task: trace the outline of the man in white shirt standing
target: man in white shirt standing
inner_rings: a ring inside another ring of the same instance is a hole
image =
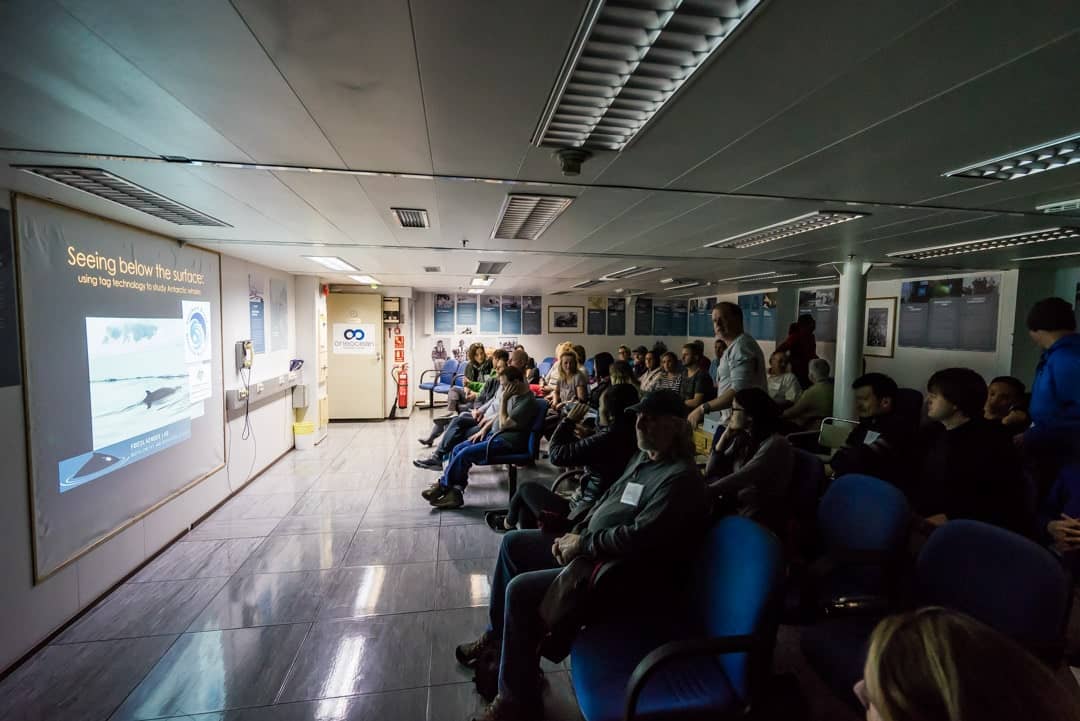
[[[755,339],[744,331],[742,311],[738,305],[728,302],[721,302],[712,309],[712,318],[716,335],[727,343],[727,347],[719,359],[716,379],[717,397],[695,408],[687,417],[692,427],[700,423],[707,412],[722,410],[721,425],[726,425],[735,393],[746,388],[757,387],[768,393],[767,368],[763,352]]]

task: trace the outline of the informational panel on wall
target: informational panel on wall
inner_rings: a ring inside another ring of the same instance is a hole
[[[270,348],[271,352],[287,349],[289,343],[288,330],[288,287],[285,279],[269,278],[270,335]]]
[[[670,331],[670,335],[679,336],[683,336],[687,335],[688,327],[688,302],[685,300],[674,300],[672,304]]]
[[[22,292],[32,494],[36,578],[43,579],[173,495],[222,467],[225,460],[221,340],[220,260],[217,254],[21,195],[17,200],[17,243]]]
[[[456,324],[458,332],[463,332],[474,333],[478,331],[478,323],[477,296],[465,293],[456,295]]]
[[[20,385],[21,380],[20,343],[19,339],[13,240],[10,223],[11,217],[10,212],[5,209],[0,209],[0,387]]]
[[[774,292],[747,294],[738,296],[738,304],[743,311],[744,327],[747,333],[759,340],[776,340],[776,296]],[[835,340],[835,329],[832,336]]]
[[[540,335],[542,332],[542,296],[524,296],[522,299],[522,306],[521,333],[527,335]]]
[[[816,326],[815,331],[816,341],[835,342],[837,336],[839,287],[804,290],[799,291],[799,316],[809,314],[814,318]]]
[[[671,301],[666,299],[655,299],[652,301],[653,307],[653,333],[658,336],[668,336],[672,334],[671,323]]]
[[[716,296],[706,298],[694,298],[689,300],[689,330],[688,335],[692,337],[713,337],[714,333],[712,322],[711,313],[717,302]]]
[[[485,296],[482,296],[481,304],[480,332],[498,334],[501,328],[501,301],[499,296]]]
[[[522,321],[521,300],[521,296],[504,296],[501,297],[502,309],[502,333],[509,334],[517,334],[521,333]]]
[[[653,335],[653,302],[651,298],[636,297],[634,307],[635,329],[635,335]]]
[[[604,335],[606,332],[606,298],[602,296],[589,296],[587,300],[586,321],[586,332],[590,335]]]
[[[607,298],[607,335],[621,336],[626,334],[626,298]]]
[[[943,279],[906,281],[902,284],[899,315],[898,346],[908,347],[991,352],[996,350],[998,311],[1000,294],[1000,275],[968,275]]]
[[[249,287],[249,305],[250,337],[254,353],[259,354],[266,352],[265,333],[266,286],[265,279],[261,274],[252,273],[248,275]]]
[[[435,333],[453,333],[455,324],[455,309],[454,296],[450,294],[436,293],[434,296],[434,329]]]

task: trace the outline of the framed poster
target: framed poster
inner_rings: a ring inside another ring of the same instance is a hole
[[[589,296],[587,300],[588,304],[587,317],[587,333],[591,335],[604,335],[606,332],[606,309],[607,299],[603,296]]]
[[[548,333],[584,333],[584,306],[548,306],[549,319],[548,328]]]
[[[890,298],[868,298],[866,302],[866,309],[864,325],[864,345],[863,352],[864,356],[886,357],[890,358],[894,356],[896,333],[896,316],[897,300],[894,296]]]

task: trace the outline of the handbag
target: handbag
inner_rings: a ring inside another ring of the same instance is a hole
[[[554,663],[560,663],[569,653],[573,639],[583,622],[587,609],[588,598],[594,574],[602,564],[590,559],[579,556],[563,569],[548,588],[539,607],[539,614],[546,630],[539,647],[540,654]]]

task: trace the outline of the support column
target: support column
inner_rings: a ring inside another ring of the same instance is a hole
[[[856,256],[849,256],[842,268],[839,291],[839,306],[835,365],[834,412],[835,417],[855,419],[854,391],[850,386],[862,372],[863,352],[863,339],[866,293],[866,275],[870,266]]]

